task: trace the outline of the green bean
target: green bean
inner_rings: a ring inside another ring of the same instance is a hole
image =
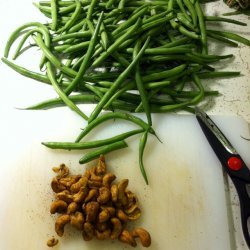
[[[72,82],[67,88],[65,91],[65,95],[69,95],[77,85],[79,81],[83,78],[83,76],[88,68],[90,64],[90,60],[93,54],[97,41],[97,39],[101,25],[103,17],[104,12],[102,12],[99,18],[95,29],[90,41],[88,49],[80,67],[79,71],[78,71],[76,76]]]
[[[154,82],[148,82],[144,84],[145,89],[151,89],[149,90],[163,87],[169,86],[171,83],[171,81],[167,80],[166,81]]]
[[[90,20],[92,20],[92,17],[93,11],[98,1],[96,0],[92,0],[90,3],[89,8],[88,6],[87,17],[86,18]]]
[[[6,46],[4,52],[4,57],[8,57],[10,49],[12,45],[19,36],[20,36],[21,32],[27,28],[34,26],[40,28],[44,29],[42,30],[47,30],[47,27],[44,25],[38,22],[31,22],[24,24],[19,27],[13,32],[11,34],[8,39],[6,43]]]
[[[76,24],[72,26],[69,30],[70,33],[75,32],[76,32],[82,29],[84,24],[86,23],[86,21],[84,18],[83,20]],[[82,32],[84,32],[83,30]]]
[[[51,0],[51,13],[52,21],[51,28],[54,32],[56,30],[58,23],[57,4],[57,0]]]
[[[48,84],[50,84],[50,82],[49,78],[45,75],[35,72],[32,71],[18,65],[10,61],[6,58],[1,58],[2,62],[4,63],[14,70],[20,74],[24,76],[35,80],[41,82]]]
[[[197,32],[197,30],[191,22],[187,19],[183,13],[177,13],[177,18],[180,22],[181,23],[188,28],[195,32]]]
[[[234,47],[238,47],[238,44],[232,41],[227,39],[228,38],[225,38],[222,36],[218,34],[212,33],[214,32],[207,31],[207,36],[217,40],[221,42],[225,43],[230,46]]]
[[[191,22],[191,18],[190,17],[187,13],[183,4],[182,0],[176,0],[177,3],[181,11],[181,12],[186,18],[189,22]]]
[[[82,42],[75,45],[64,47],[63,51],[62,49],[61,51],[66,54],[67,53],[73,53],[79,51],[80,51],[89,47],[90,43],[90,41],[84,41],[86,42]]]
[[[198,73],[199,78],[203,79],[208,78],[224,77],[239,76],[240,74],[240,72],[234,71],[224,71],[220,72],[218,71],[216,72],[208,72]]]
[[[224,37],[225,38],[226,38],[239,42],[248,46],[250,46],[250,40],[247,39],[243,37],[233,33],[224,31],[212,30],[208,30],[208,32],[220,35]]]
[[[119,112],[114,112],[110,113],[105,113],[98,117],[86,126],[81,132],[75,141],[75,142],[79,142],[82,138],[92,131],[95,127],[104,122],[108,120],[117,119],[119,119],[126,120],[138,125],[139,126],[143,129],[145,130],[149,129],[149,132],[153,134],[155,134],[154,130],[146,123],[141,119],[133,115],[127,113]]]
[[[148,135],[148,131],[145,131],[141,137],[139,145],[139,162],[140,170],[145,181],[148,186],[148,180],[146,172],[144,167],[143,160],[144,151],[147,141]]]
[[[147,5],[146,7],[144,7],[138,12],[134,15],[133,15],[124,22],[118,26],[118,28],[113,31],[112,34],[114,36],[118,35],[120,32],[128,28],[132,25],[137,22],[140,17],[145,14],[148,9]]]
[[[206,30],[206,26],[203,13],[201,8],[199,2],[196,2],[195,4],[195,8],[198,18],[200,30],[201,37],[202,49],[202,53],[204,54],[208,54],[207,37]],[[190,0],[183,0],[188,2]]]
[[[89,31],[85,31],[83,32],[79,32],[69,33],[61,35],[59,35],[55,37],[52,38],[52,41],[55,42],[63,41],[71,38],[87,38],[91,37],[91,32]]]
[[[106,103],[112,96],[119,87],[121,83],[125,80],[135,66],[142,56],[145,50],[149,43],[150,39],[151,38],[148,38],[140,51],[130,64],[119,76],[109,90],[100,101],[91,114],[88,122],[91,123],[98,115],[99,114]]]
[[[112,53],[117,49],[122,42],[133,34],[139,26],[141,22],[141,21],[139,18],[136,23],[124,34],[119,38],[111,45],[110,46],[107,50],[108,51],[103,52],[93,63],[92,66],[95,67],[99,65],[102,62]]]
[[[108,0],[108,2],[106,4],[106,8],[108,9],[112,7],[112,4],[113,6],[116,0]]]
[[[126,0],[120,0],[119,4],[118,5],[118,9],[119,9],[123,10],[126,2]]]
[[[104,23],[102,21],[101,28],[101,37],[102,45],[105,51],[106,50],[107,50],[109,46],[109,40],[106,30]]]
[[[100,140],[85,142],[42,142],[43,145],[49,148],[56,149],[76,150],[83,149],[87,149],[94,148],[117,142],[118,141],[124,140],[132,136],[143,132],[143,129],[136,129],[138,130],[134,130],[123,133],[109,138]]]
[[[69,13],[73,11],[76,7],[76,3],[74,3],[70,5],[65,7],[59,8],[59,11],[58,11],[60,15]]]
[[[75,0],[76,4],[76,7],[74,12],[70,18],[63,27],[58,30],[57,29],[57,33],[61,33],[67,30],[68,30],[74,25],[78,18],[81,12],[81,4],[79,0]]]
[[[150,74],[148,75],[143,76],[142,79],[143,82],[149,82],[161,79],[169,78],[168,77],[180,74],[186,67],[186,64],[182,64],[178,66],[169,70],[164,71]]]
[[[113,151],[116,150],[124,148],[128,146],[125,141],[122,140],[102,147],[96,150],[85,154],[79,161],[80,164],[84,164],[92,160],[96,159],[101,155],[103,155]]]
[[[158,47],[160,48],[150,48],[145,50],[145,55],[160,55],[177,54],[181,54],[185,53],[192,52],[192,49],[178,46],[175,47],[167,48]],[[130,48],[126,49],[126,52],[131,53],[133,53],[133,48]]]
[[[140,94],[143,108],[146,114],[147,120],[149,125],[152,126],[152,120],[151,116],[149,103],[147,98],[147,94],[143,85],[143,83],[140,70],[139,61],[137,65],[136,64],[135,75],[135,80],[137,88]],[[135,59],[135,58],[139,52],[141,45],[141,40],[138,40],[134,48],[133,58]]]
[[[124,93],[128,90],[134,89],[133,88],[135,84],[132,82],[128,84],[118,90],[107,102],[104,106],[103,108],[106,109],[110,106],[111,106],[114,101]]]
[[[88,118],[73,102],[69,99],[59,87],[55,77],[54,74],[51,63],[49,62],[47,62],[46,65],[47,69],[47,73],[52,85],[57,93],[67,106],[74,111],[84,119],[87,120]],[[39,36],[38,39],[40,39]]]
[[[201,83],[200,78],[197,74],[192,74],[192,78],[196,86],[198,87],[199,91],[197,95],[190,100],[179,103],[167,105],[159,107],[157,111],[160,112],[167,112],[180,109],[185,107],[189,105],[194,105],[201,101],[203,99],[204,95],[204,89]]]
[[[230,23],[243,26],[247,26],[247,24],[243,22],[238,21],[233,19],[218,17],[219,16],[205,16],[205,20],[208,21],[218,21]]]
[[[193,23],[194,27],[197,27],[197,17],[199,20],[199,14],[197,12],[197,8],[196,10],[195,5],[193,7],[193,4],[189,1],[191,0],[183,0],[184,3],[190,13]],[[198,2],[194,3],[196,4]]]

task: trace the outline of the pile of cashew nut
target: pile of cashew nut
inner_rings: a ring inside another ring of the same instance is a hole
[[[52,179],[51,186],[55,194],[56,199],[51,205],[50,214],[60,214],[57,218],[55,224],[55,230],[58,236],[63,236],[65,224],[69,224],[81,232],[84,240],[89,241],[95,238],[99,240],[109,239],[113,240],[117,239],[134,247],[137,245],[136,238],[140,238],[141,244],[145,247],[149,247],[151,243],[151,238],[149,233],[143,228],[136,228],[131,231],[126,229],[128,222],[136,220],[140,217],[141,211],[138,205],[138,201],[134,193],[127,189],[128,183],[128,179],[124,179],[115,184],[116,176],[112,173],[106,172],[106,168],[104,156],[100,156],[97,166],[87,170],[83,175],[70,175],[67,167],[63,163],[58,167],[53,169],[58,175]]]

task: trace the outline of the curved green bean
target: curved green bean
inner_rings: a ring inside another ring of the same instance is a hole
[[[145,130],[141,129],[136,129],[138,130],[134,130],[123,133],[106,139],[96,140],[97,141],[79,142],[42,142],[43,145],[49,148],[56,149],[74,150],[87,149],[94,148],[102,146],[113,143],[119,141],[124,140],[132,136],[143,132]]]
[[[122,140],[108,145],[106,145],[96,150],[85,154],[79,161],[80,164],[84,164],[92,160],[96,159],[100,157],[100,155],[103,155],[116,150],[124,148],[128,146],[126,142]]]
[[[148,186],[148,183],[149,185],[147,176],[144,166],[143,161],[143,157],[145,148],[147,141],[148,135],[148,131],[145,131],[141,137],[139,145],[139,162],[140,170],[145,181]]]

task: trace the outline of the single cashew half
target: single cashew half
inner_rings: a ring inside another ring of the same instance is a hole
[[[98,221],[101,223],[103,223],[109,220],[110,216],[110,214],[108,210],[106,209],[105,209],[101,211],[98,216]]]
[[[66,189],[65,185],[64,185],[61,183],[60,183],[58,178],[56,177],[55,176],[52,180],[51,185],[52,190],[56,193],[58,193],[65,190]]]
[[[52,170],[59,175],[56,176],[60,178],[67,177],[69,174],[69,168],[64,164],[62,164],[58,167],[53,167]]]
[[[61,236],[59,237],[63,236],[64,232],[64,226],[68,223],[70,222],[70,216],[66,214],[64,214],[60,216],[56,219],[55,226],[55,230],[58,236]]]
[[[143,246],[145,247],[149,247],[151,244],[151,239],[150,235],[145,229],[141,228],[137,228],[135,229],[131,232],[132,236],[136,238],[136,237],[140,238],[140,240]]]
[[[81,175],[74,175],[76,176],[71,176],[65,177],[60,179],[59,182],[69,189],[70,189],[71,186],[77,182],[78,182],[81,177]]]
[[[128,217],[124,211],[120,209],[119,208],[116,212],[116,214],[117,218],[118,218],[124,223],[126,223],[128,221]]]
[[[86,216],[86,220],[87,222],[91,222],[95,221],[96,218],[98,213],[99,207],[99,203],[94,201],[90,201],[92,202],[88,202],[84,207],[85,212]]]
[[[85,198],[84,202],[88,202],[96,199],[99,193],[97,189],[91,189],[88,194]]]
[[[83,202],[88,193],[88,189],[87,187],[83,187],[77,192],[79,193],[74,194],[73,197],[73,201],[77,203]]]
[[[79,192],[81,188],[83,188],[87,186],[88,179],[85,177],[80,178],[76,183],[75,183],[70,187],[70,191],[73,193],[77,193]]]
[[[128,179],[125,179],[121,180],[118,184],[118,200],[123,206],[127,205],[128,201],[127,197],[125,193],[125,191],[128,185],[129,181]]]
[[[106,172],[106,167],[104,155],[100,155],[98,162],[98,164],[96,170],[96,174],[99,175],[104,175]]]
[[[113,240],[118,238],[122,231],[122,226],[121,221],[117,218],[114,217],[110,219],[111,225],[112,223],[112,228],[113,228],[111,233],[110,238]]]
[[[83,228],[82,235],[85,241],[89,241],[93,239],[94,235],[94,227],[91,223],[87,222],[85,222],[83,226]]]
[[[115,214],[116,212],[116,211],[115,207],[111,206],[103,205],[101,207],[102,210],[108,210],[109,213],[112,218]]]
[[[53,247],[58,244],[58,239],[56,239],[53,237],[47,241],[47,246],[49,247]]]
[[[127,214],[128,220],[129,220],[133,221],[138,219],[141,215],[141,211],[139,207],[138,207],[131,213]]]
[[[97,231],[99,230],[95,230],[95,235],[98,240],[104,240],[109,238],[111,233],[111,230],[109,229],[106,230],[102,232]]]
[[[108,173],[104,175],[103,178],[103,186],[108,187],[106,188],[110,188],[111,184],[116,178],[116,176],[112,173]]]
[[[80,207],[78,203],[74,202],[72,202],[68,205],[67,210],[67,214],[71,214],[77,212],[75,211],[79,210]]]
[[[119,238],[120,241],[128,244],[132,246],[132,247],[136,247],[137,244],[135,240],[132,236],[130,232],[127,230],[123,230],[120,235]]]
[[[111,195],[110,190],[106,187],[103,187],[99,188],[99,195],[97,199],[97,200],[100,204],[104,204],[108,202],[110,199]]]
[[[51,214],[60,213],[64,213],[67,209],[68,205],[65,201],[61,200],[57,200],[53,202],[52,203],[50,208],[50,212]]]
[[[84,217],[82,213],[80,212],[76,212],[76,213],[71,215],[70,218],[70,224],[74,227],[79,230],[82,230],[83,228],[84,221]]]
[[[113,184],[110,189],[111,193],[111,196],[112,202],[116,203],[118,199],[118,186],[115,184]]]
[[[57,199],[65,201],[67,203],[71,203],[73,201],[73,197],[68,190],[65,190],[61,192],[56,194],[56,197]]]

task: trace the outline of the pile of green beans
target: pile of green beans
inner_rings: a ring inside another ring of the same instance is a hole
[[[228,46],[237,47],[239,42],[250,47],[250,40],[230,32],[206,29],[207,24],[213,22],[225,22],[237,25],[247,26],[246,24],[232,19],[205,15],[202,10],[202,4],[197,0],[159,0],[155,1],[129,0],[46,0],[34,4],[45,17],[45,23],[31,22],[20,26],[11,34],[7,42],[2,60],[7,65],[22,75],[44,83],[52,85],[57,94],[58,98],[48,100],[25,108],[35,110],[48,109],[60,106],[67,106],[88,122],[74,142],[43,142],[43,145],[53,149],[82,150],[94,148],[94,150],[85,154],[78,162],[85,163],[107,153],[127,146],[126,139],[137,134],[141,134],[139,145],[139,163],[141,172],[148,185],[148,180],[143,162],[143,155],[149,133],[156,136],[153,126],[152,113],[162,113],[181,110],[193,112],[193,107],[203,100],[208,96],[218,96],[218,91],[209,91],[204,88],[201,79],[220,77],[238,76],[241,72],[215,71],[212,65],[218,61],[233,57],[233,55],[214,55],[209,53],[208,41],[211,39]],[[120,119],[129,121],[137,125],[140,129],[131,131],[102,140],[92,141],[87,141],[83,138],[99,125],[104,122],[112,119]],[[36,46],[42,51],[39,66],[40,72],[34,72],[9,60],[10,50],[20,38],[12,57],[13,61],[23,54],[27,49]],[[89,117],[79,108],[79,104],[91,104],[95,104],[93,111]],[[146,122],[131,113],[142,112],[146,114]],[[25,46],[30,38],[33,44]]]

